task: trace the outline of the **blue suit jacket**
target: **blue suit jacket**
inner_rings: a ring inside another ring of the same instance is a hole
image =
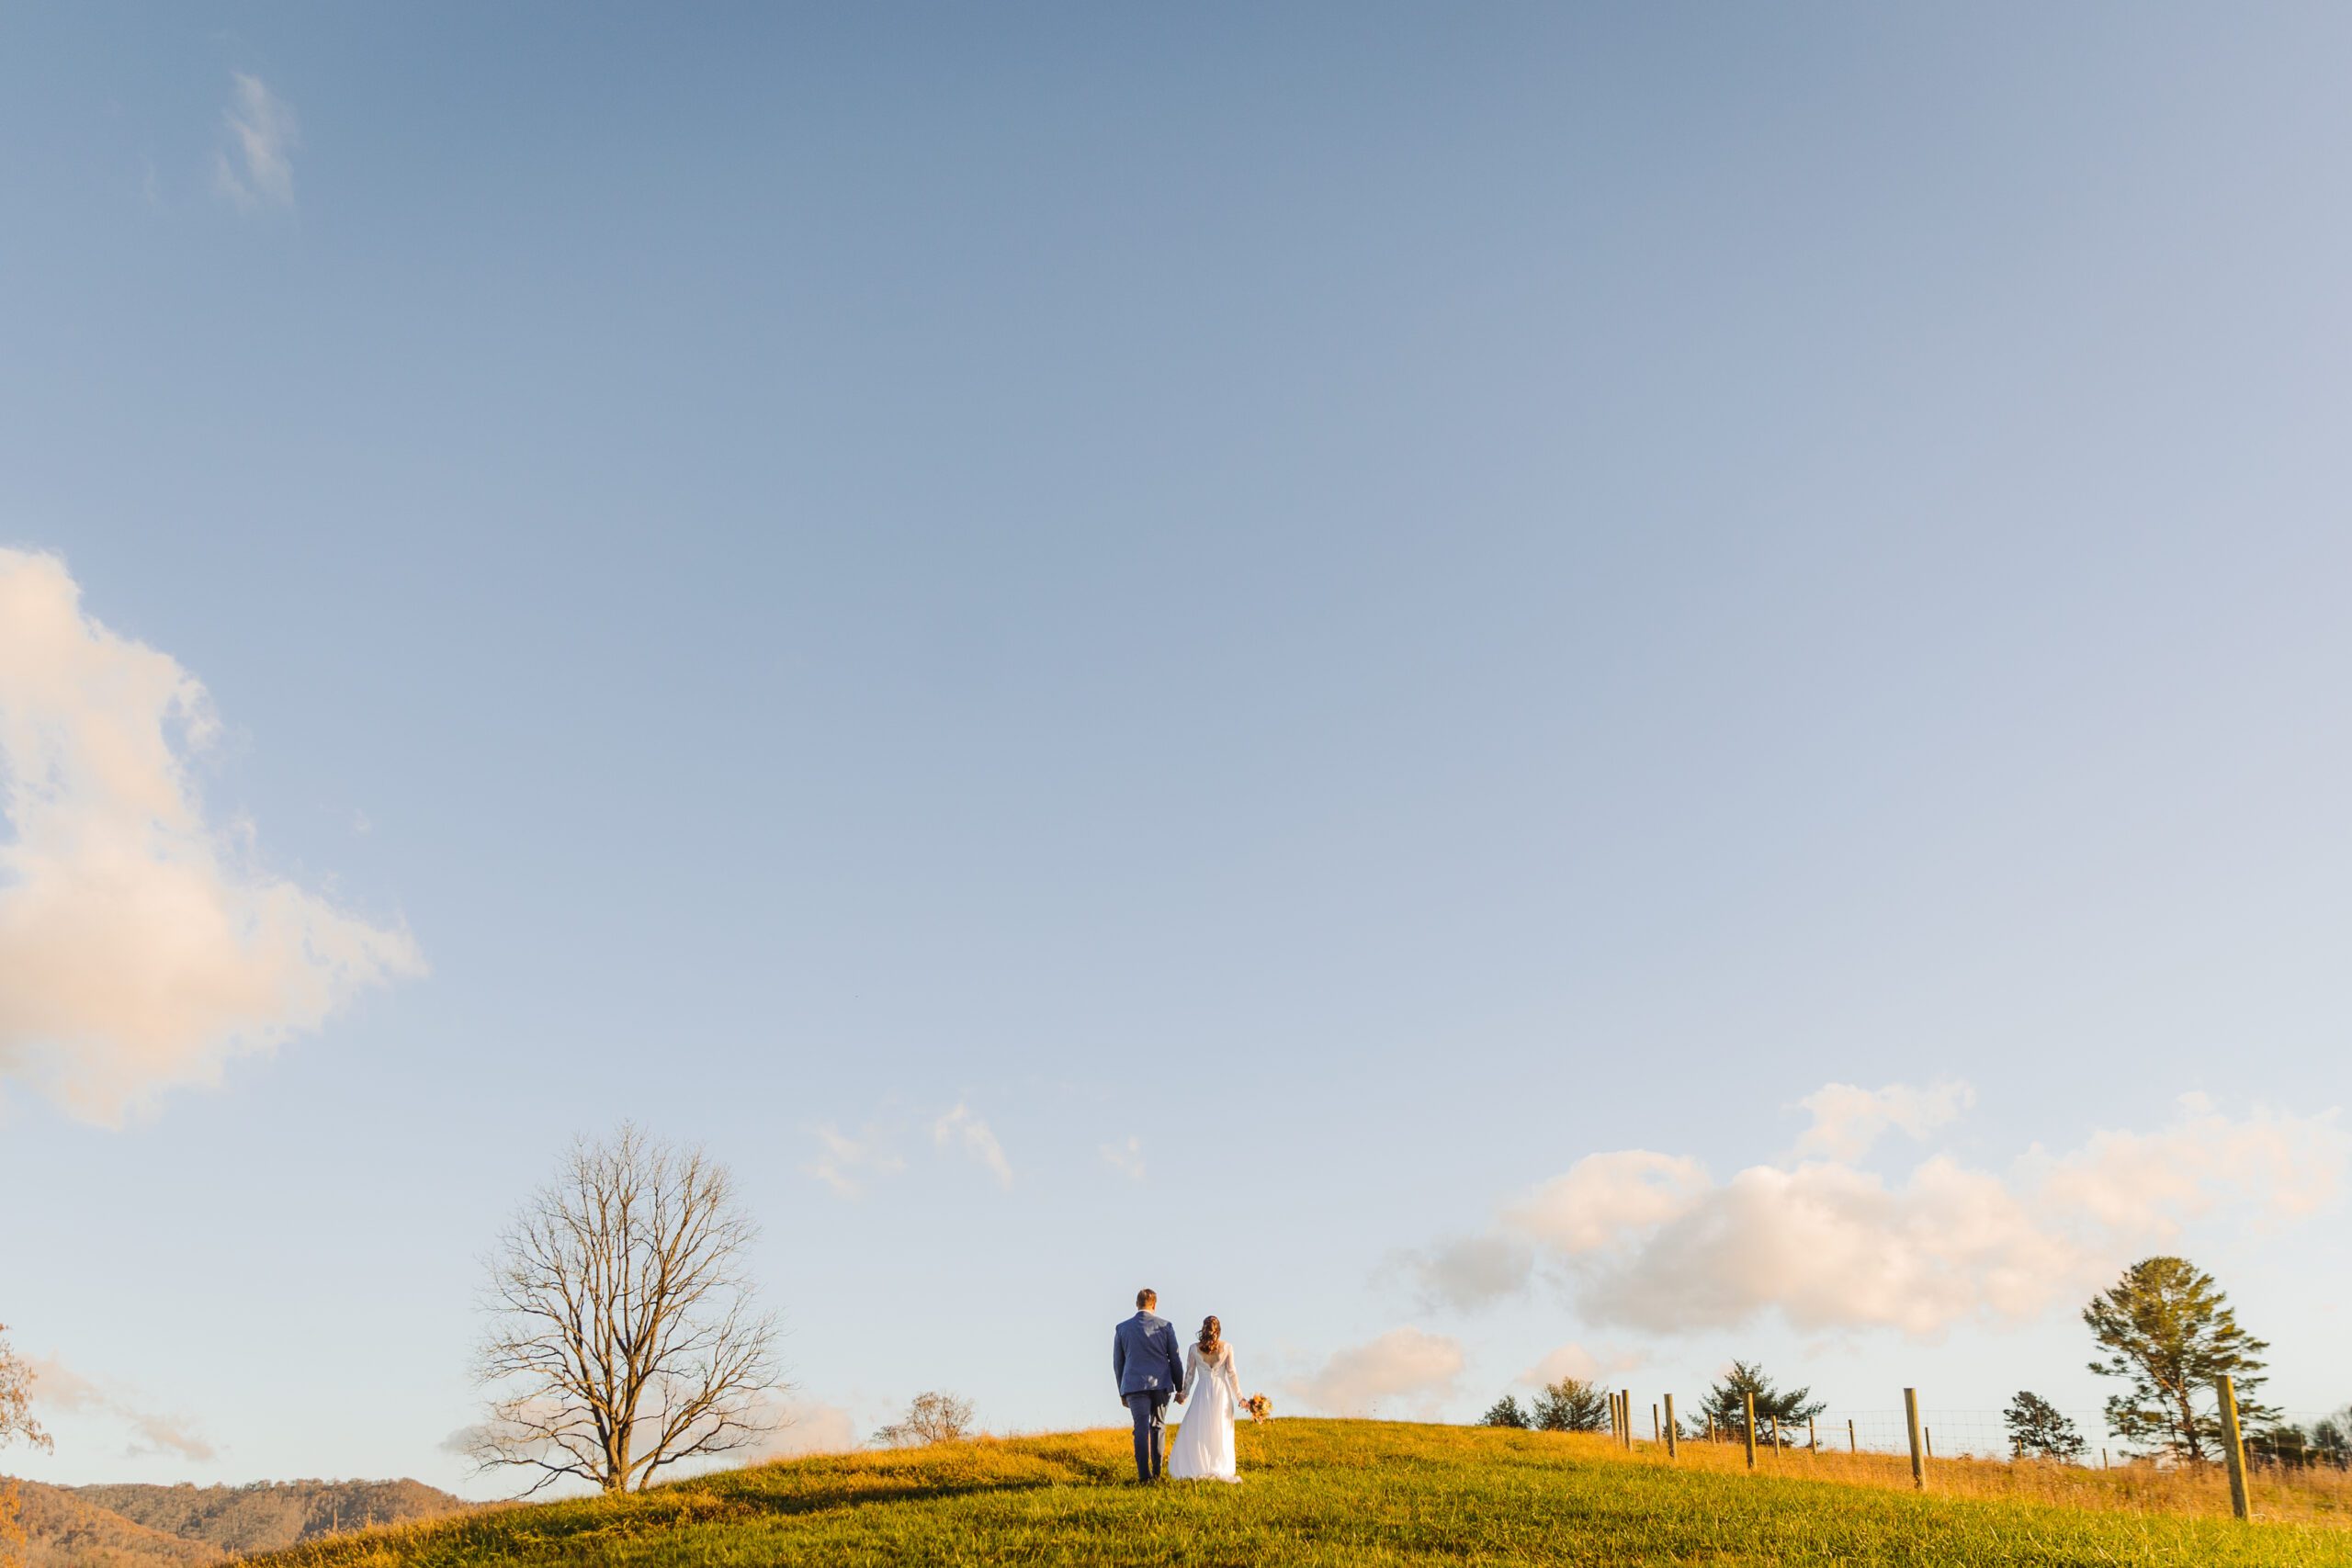
[[[1113,1366],[1122,1397],[1138,1393],[1181,1393],[1183,1377],[1182,1356],[1171,1323],[1141,1310],[1114,1328]]]

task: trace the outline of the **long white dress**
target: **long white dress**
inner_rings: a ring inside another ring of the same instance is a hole
[[[1173,1480],[1210,1479],[1238,1483],[1234,1423],[1240,1399],[1230,1345],[1221,1345],[1214,1358],[1204,1358],[1196,1343],[1188,1349],[1186,1359],[1185,1402],[1178,1433],[1167,1461],[1167,1473]]]

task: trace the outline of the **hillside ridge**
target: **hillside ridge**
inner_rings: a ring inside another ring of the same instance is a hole
[[[278,1550],[324,1536],[378,1526],[406,1523],[465,1511],[475,1506],[410,1478],[387,1481],[297,1480],[226,1485],[102,1483],[72,1487],[74,1496],[153,1529],[240,1554]]]
[[[898,1564],[1011,1562],[1076,1568],[1229,1568],[1276,1563],[1312,1568],[1449,1568],[1465,1562],[1629,1568],[1698,1562],[1803,1568],[1864,1562],[1915,1568],[2102,1565],[2106,1568],[2340,1568],[2352,1559],[2352,1534],[2333,1495],[2314,1494],[2301,1520],[2244,1525],[2209,1513],[2203,1493],[2130,1492],[2132,1478],[1954,1461],[1933,1477],[1944,1491],[1911,1492],[1903,1461],[1885,1455],[1792,1460],[1751,1476],[1724,1445],[1687,1444],[1679,1461],[1587,1435],[1362,1421],[1284,1420],[1240,1429],[1241,1484],[1135,1483],[1125,1431],[1100,1430],[801,1459],[673,1482],[645,1492],[517,1506],[311,1543],[261,1560],[271,1568],[550,1568],[591,1559],[606,1567],[898,1568]],[[2284,1508],[2295,1500],[2267,1493],[2258,1506]]]
[[[227,1561],[228,1554],[215,1547],[154,1529],[77,1495],[74,1490],[27,1480],[16,1480],[21,1521],[26,1533],[26,1568],[202,1568]]]
[[[62,1486],[25,1480],[17,1482],[27,1538],[27,1568],[202,1568],[244,1554],[277,1551],[352,1530],[433,1519],[469,1510],[476,1506],[411,1479],[391,1481],[302,1480],[225,1485],[109,1483]]]

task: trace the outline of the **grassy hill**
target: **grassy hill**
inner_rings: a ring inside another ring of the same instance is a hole
[[[2020,1466],[2011,1489],[2078,1487],[2067,1502],[2015,1495],[1917,1495],[1894,1483],[1894,1461],[1781,1456],[1751,1477],[1724,1451],[1623,1454],[1600,1438],[1383,1423],[1286,1420],[1240,1431],[1243,1484],[1134,1485],[1124,1432],[1092,1432],[798,1461],[681,1482],[636,1495],[511,1508],[305,1546],[265,1560],[275,1568],[442,1568],[446,1565],[839,1565],[1019,1563],[1204,1568],[1275,1563],[1380,1568],[1413,1564],[1901,1564],[1929,1568],[2068,1564],[2340,1567],[2352,1562],[2352,1532],[2332,1496],[2297,1502],[2305,1521],[2254,1524],[2145,1510],[2152,1505],[2207,1506],[2203,1494],[2132,1491],[2128,1479],[2054,1478]],[[2011,1484],[1952,1465],[1938,1478],[1979,1493]]]

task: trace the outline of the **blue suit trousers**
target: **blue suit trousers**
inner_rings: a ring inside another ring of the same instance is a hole
[[[1159,1478],[1162,1469],[1165,1422],[1170,1395],[1165,1390],[1129,1394],[1125,1398],[1133,1416],[1135,1458],[1139,1481],[1148,1482]]]

